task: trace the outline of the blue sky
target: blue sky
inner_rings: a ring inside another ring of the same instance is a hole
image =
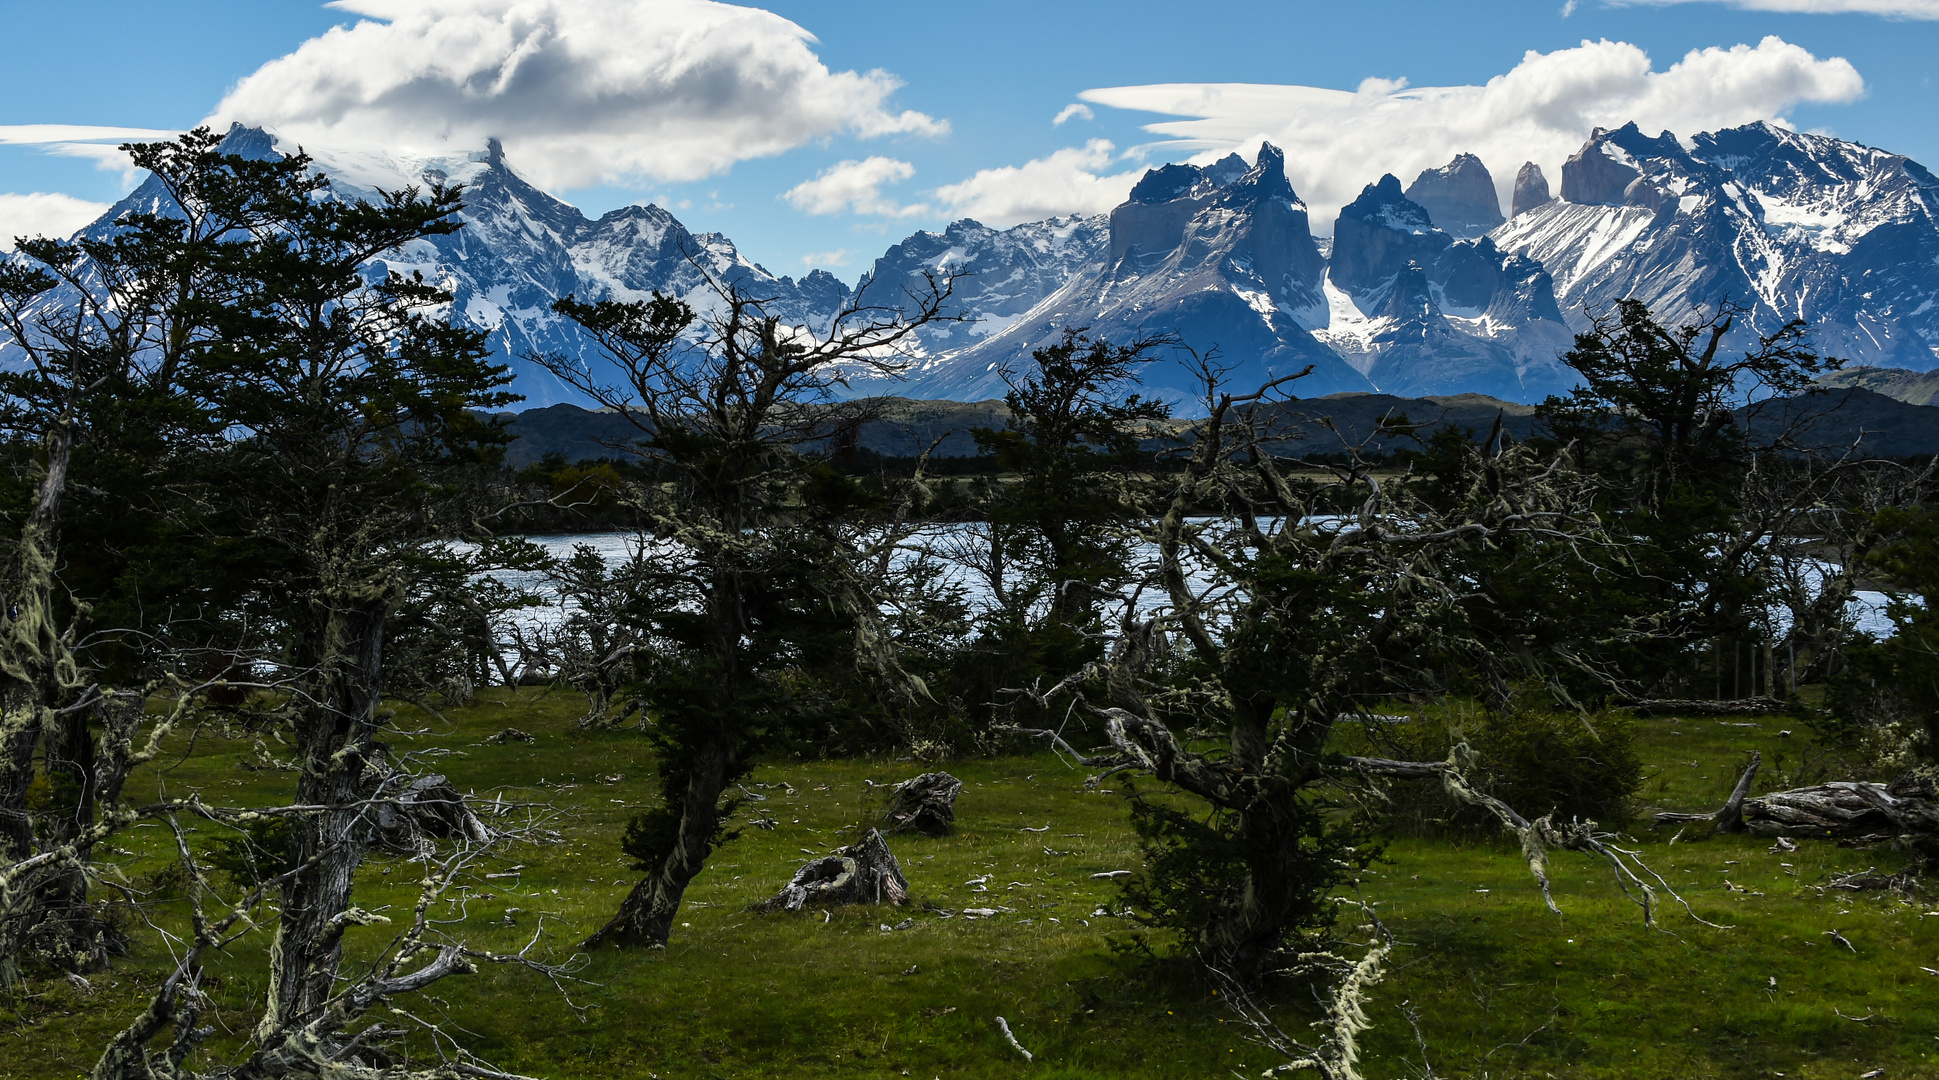
[[[310,0],[35,3],[0,0],[10,48],[0,85],[0,232],[82,213],[80,203],[16,198],[39,192],[100,204],[118,198],[133,180],[97,147],[29,124],[177,130],[211,117],[255,120],[301,140],[455,153],[498,133],[513,166],[590,213],[649,198],[669,206],[691,229],[723,231],[776,273],[823,265],[851,280],[891,241],[967,214],[998,223],[1109,206],[1145,165],[1255,148],[1262,135],[1289,148],[1289,170],[1322,231],[1357,185],[1478,151],[1503,182],[1526,157],[1553,169],[1593,123],[1633,118],[1679,132],[1770,116],[1939,164],[1939,114],[1931,81],[1939,54],[1939,0],[1746,0],[1782,12],[1718,3],[1493,2],[1176,3],[991,0],[959,5],[788,0],[764,5],[777,19],[694,0],[355,0],[334,9]],[[524,49],[518,80],[507,75],[509,50]],[[1264,86],[1244,93],[1195,85],[1237,83]],[[369,20],[360,34],[311,38]],[[814,36],[800,42],[782,18]]]

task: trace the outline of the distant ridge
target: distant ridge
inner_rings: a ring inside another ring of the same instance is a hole
[[[1913,405],[1930,406],[1939,403],[1939,371],[1913,371],[1904,369],[1852,366],[1828,373],[1816,380],[1819,386],[1838,388],[1862,388]]]

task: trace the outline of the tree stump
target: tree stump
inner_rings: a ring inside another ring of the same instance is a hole
[[[760,912],[796,911],[810,905],[905,904],[908,899],[908,884],[880,831],[872,829],[862,841],[805,863],[778,894],[756,907]]]
[[[498,835],[468,807],[464,794],[456,790],[443,774],[428,774],[400,783],[404,778],[394,773],[377,780],[371,819],[376,838],[389,845],[414,850],[420,837],[488,842]]]
[[[952,829],[954,816],[953,803],[963,787],[962,781],[945,772],[933,772],[920,775],[895,786],[882,820],[889,834],[911,831],[942,837]]]

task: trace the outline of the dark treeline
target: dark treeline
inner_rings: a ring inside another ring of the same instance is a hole
[[[1735,406],[1747,394],[1797,397],[1827,365],[1797,323],[1734,355],[1720,346],[1742,313],[1726,305],[1691,326],[1665,326],[1635,301],[1597,314],[1566,357],[1582,385],[1541,407],[1528,434],[1419,427],[1396,415],[1369,441],[1304,416],[1295,372],[1262,387],[1228,385],[1217,356],[1165,338],[1112,342],[1075,330],[1005,373],[1007,422],[973,430],[974,456],[885,458],[856,444],[873,405],[839,400],[841,372],[897,373],[911,329],[951,315],[946,277],[892,308],[850,307],[822,335],[806,335],[723,283],[700,309],[672,297],[556,304],[602,346],[607,364],[530,357],[631,426],[607,460],[506,466],[505,377],[478,334],[449,325],[437,281],[371,269],[401,245],[458,228],[459,188],[389,192],[377,205],[336,200],[305,159],[243,160],[199,133],[130,148],[169,203],[68,242],[31,239],[0,272],[0,327],[27,361],[0,379],[7,439],[0,659],[0,974],[9,984],[113,964],[148,896],[104,871],[95,853],[134,824],[197,822],[217,840],[181,838],[180,962],[103,1053],[95,1077],[396,1076],[378,1006],[489,962],[562,972],[562,967],[474,949],[425,916],[432,902],[523,835],[475,816],[393,727],[395,702],[464,703],[483,685],[540,680],[585,694],[585,727],[632,729],[657,761],[657,788],[622,839],[638,882],[605,926],[577,928],[585,948],[667,945],[689,884],[736,831],[741,779],[764,756],[877,754],[922,760],[1054,748],[1125,790],[1148,864],[1124,887],[1156,950],[1178,947],[1239,988],[1328,941],[1338,889],[1408,815],[1515,835],[1545,890],[1545,852],[1582,851],[1635,885],[1648,870],[1609,843],[1640,781],[1622,710],[1669,702],[1800,711],[1828,744],[1919,768],[1939,751],[1939,532],[1928,464],[1813,452],[1795,428],[1745,428]],[[144,785],[142,767],[191,734],[255,740],[264,767],[289,772],[287,804],[230,808]],[[239,1058],[205,1061],[200,958],[262,925],[274,937],[260,1014]],[[354,899],[362,859],[395,842],[421,863],[423,898],[414,917],[381,929]],[[1141,372],[1159,362],[1191,365],[1204,418],[1186,423],[1138,393]],[[1450,701],[1473,703],[1484,720],[1459,739],[1368,719]],[[522,535],[586,529],[628,533],[627,556],[548,555]],[[1856,634],[1846,601],[1868,583],[1898,590],[1889,640]],[[551,623],[521,617],[542,599],[490,575],[510,569],[570,602]],[[447,1038],[451,1075],[490,1075]],[[346,939],[365,933],[378,959],[345,964]]]

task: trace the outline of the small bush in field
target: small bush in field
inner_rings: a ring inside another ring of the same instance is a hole
[[[1443,760],[1454,743],[1465,741],[1476,754],[1477,774],[1471,779],[1478,789],[1500,799],[1531,820],[1550,813],[1560,822],[1582,817],[1609,829],[1621,829],[1633,817],[1633,800],[1643,781],[1643,765],[1634,745],[1633,721],[1623,714],[1605,711],[1585,717],[1544,707],[1519,694],[1502,706],[1442,725],[1421,722],[1385,732],[1383,752],[1419,760]],[[1458,804],[1447,797],[1438,782],[1420,781],[1394,787],[1382,812],[1390,827],[1415,836],[1449,829],[1499,832],[1499,824],[1484,811]]]
[[[1578,818],[1596,821],[1605,828],[1618,829],[1629,823],[1633,812],[1632,800],[1642,783],[1643,764],[1634,747],[1631,719],[1619,713],[1605,712],[1586,718],[1512,703],[1506,710],[1486,712],[1468,738],[1483,768],[1486,790],[1531,819],[1551,813],[1559,820]]]

